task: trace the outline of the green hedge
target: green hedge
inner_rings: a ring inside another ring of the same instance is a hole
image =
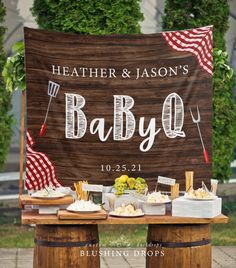
[[[234,149],[236,141],[236,106],[235,102],[233,98],[233,94],[232,89],[235,84],[235,77],[233,69],[228,66],[228,54],[222,50],[214,49],[213,54],[214,65],[213,84],[214,91],[213,110],[214,111],[213,118],[213,176],[221,181],[228,180],[232,174],[232,170],[230,166],[231,163],[234,158]]]
[[[213,88],[214,92],[213,101],[213,177],[221,181],[228,180],[232,174],[232,170],[230,166],[233,159],[233,153],[236,142],[236,106],[233,97],[232,89],[235,84],[235,78],[233,70],[228,65],[228,57],[227,53],[221,50],[225,50],[225,44],[224,35],[228,28],[229,6],[227,0],[196,1],[194,0],[166,0],[165,5],[165,13],[163,17],[163,26],[164,30],[178,30],[190,28],[194,28],[209,25],[213,25],[214,45],[215,49],[213,55],[214,70],[213,81]]]
[[[22,42],[17,42],[12,48],[13,55],[7,59],[7,60],[4,66],[2,74],[4,78],[6,86],[6,89],[10,92],[11,92],[18,89],[25,90],[26,88],[25,72],[24,63],[24,43]]]
[[[2,169],[4,165],[4,163],[7,157],[9,148],[10,146],[12,134],[12,127],[13,119],[9,112],[11,108],[11,94],[10,92],[6,90],[4,81],[0,71],[0,169]],[[1,0],[0,1],[0,70],[2,70],[5,63],[6,59],[3,46],[3,41],[5,30],[5,29],[2,25],[6,12],[6,10]]]
[[[140,0],[101,0],[97,1],[79,0],[35,0],[33,5],[32,12],[40,28],[45,29],[56,30],[66,32],[73,32],[83,34],[115,34],[140,33],[140,27],[139,22],[144,18],[140,10]]]
[[[204,0],[166,0],[165,3],[164,13],[163,20],[163,30],[176,30],[196,28],[201,26],[214,25],[214,30],[213,34],[214,36],[214,46],[220,49],[225,50],[225,44],[224,35],[228,28],[229,6],[227,0],[212,0],[208,1]]]

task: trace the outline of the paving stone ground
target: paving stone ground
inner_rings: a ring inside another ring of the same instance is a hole
[[[128,248],[111,248],[107,249],[102,249],[101,264],[101,268],[145,268],[145,256],[144,258],[145,249],[140,248],[136,249]],[[33,249],[20,249],[18,248],[14,249],[10,249],[0,248],[0,268],[33,268]],[[213,247],[213,253],[212,268],[236,268],[236,247],[223,246],[221,247]]]

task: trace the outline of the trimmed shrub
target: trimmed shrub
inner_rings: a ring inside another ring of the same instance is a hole
[[[214,26],[214,30],[213,34],[214,38],[214,46],[220,49],[225,50],[225,44],[224,35],[228,28],[229,6],[227,0],[213,0],[209,1],[199,0],[200,1],[192,0],[165,0],[165,6],[163,20],[163,30],[175,30],[188,29],[195,28],[203,26],[212,25]]]
[[[213,177],[221,181],[221,182],[226,181],[230,178],[232,174],[232,170],[230,166],[231,163],[234,158],[234,149],[236,141],[236,106],[235,102],[233,98],[233,94],[232,89],[235,84],[235,77],[233,69],[227,64],[228,60],[228,54],[222,50],[214,49],[213,54],[214,65],[213,84],[214,92],[213,109],[214,113],[213,122]]]
[[[106,0],[90,2],[86,0],[81,1],[71,0],[70,1],[64,0],[54,1],[56,0],[34,0],[33,6],[31,10],[40,28],[44,29],[61,31],[66,32],[73,32],[83,34],[115,34],[140,33],[140,26],[139,22],[143,20],[143,15],[140,10],[140,0],[116,0],[114,1]],[[11,92],[18,88],[22,90],[26,88],[24,65],[24,44],[21,42],[17,42],[13,47],[13,56],[9,57],[4,67],[3,74],[8,91]]]
[[[81,1],[73,0],[61,0],[57,1],[53,0],[35,0],[33,5],[32,12],[40,28],[44,29],[55,30],[66,32],[73,32],[83,34],[117,34],[140,33],[140,27],[139,22],[144,18],[140,10],[140,0],[101,0],[97,1],[79,0]]]

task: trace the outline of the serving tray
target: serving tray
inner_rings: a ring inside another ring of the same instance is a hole
[[[104,209],[101,210],[97,212],[88,213],[72,212],[65,210],[59,210],[57,215],[59,220],[73,220],[80,219],[78,220],[85,219],[83,220],[94,219],[106,219],[107,217],[107,213]]]
[[[48,199],[34,198],[29,195],[25,194],[26,195],[20,195],[19,197],[19,201],[21,206],[28,205],[41,205],[45,206],[66,205],[70,205],[72,202],[73,204],[73,197],[68,195],[67,196],[55,199]]]

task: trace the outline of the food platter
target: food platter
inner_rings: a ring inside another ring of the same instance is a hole
[[[154,191],[156,192],[148,193],[147,198],[147,200],[143,202],[148,205],[154,205],[158,206],[168,203],[172,202],[171,201],[168,195],[162,194],[159,190],[158,192]]]
[[[134,205],[130,204],[126,205],[124,203],[119,207],[118,207],[114,210],[109,213],[110,216],[126,218],[131,218],[144,216],[144,214],[142,210],[140,209],[136,209]]]
[[[132,218],[141,217],[145,215],[144,213],[139,214],[135,215],[119,215],[113,212],[111,212],[110,211],[109,216],[115,217],[126,218]]]
[[[91,213],[95,213],[101,211],[101,208],[92,210],[83,210],[69,209],[67,208],[66,210],[70,212],[77,213],[85,213],[83,214]]]
[[[31,197],[41,199],[58,199],[63,197],[67,195],[64,193],[59,192],[55,191],[51,192],[53,191],[48,192],[44,190],[39,190],[41,191],[38,191],[32,194]]]
[[[184,198],[188,200],[203,201],[209,201],[214,200],[218,198],[217,196],[208,197],[204,198],[198,198],[185,196]]]
[[[92,213],[99,212],[101,210],[101,206],[93,203],[94,202],[82,200],[78,200],[68,206],[66,210],[71,212],[78,213]]]
[[[158,206],[165,204],[171,203],[171,200],[165,200],[167,201],[159,202],[154,202],[140,201],[141,202],[147,205]]]

